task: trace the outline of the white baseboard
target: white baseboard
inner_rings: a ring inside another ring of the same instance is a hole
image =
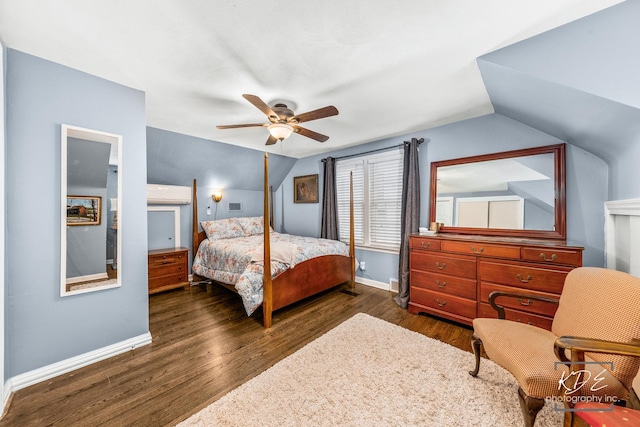
[[[369,279],[358,276],[356,276],[356,282],[361,284],[380,289],[388,291],[390,291],[390,284]]]
[[[13,392],[74,370],[137,348],[151,343],[152,340],[150,332],[143,334],[115,344],[80,355],[40,368],[18,375],[7,380],[4,387],[5,395],[5,408]]]

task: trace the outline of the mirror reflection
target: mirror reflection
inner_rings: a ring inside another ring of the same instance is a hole
[[[442,223],[446,226],[515,229],[546,230],[555,230],[554,169],[553,153],[520,157],[440,167],[437,172],[437,188],[436,221]]]
[[[555,145],[435,162],[431,166],[431,179],[430,222],[440,222],[442,232],[455,232],[509,236],[553,238],[565,238],[564,144]]]
[[[62,125],[61,145],[62,149],[61,169],[61,296],[95,291],[120,286],[119,257],[120,228],[118,223],[119,201],[121,187],[118,171],[121,143],[121,136],[67,125]]]

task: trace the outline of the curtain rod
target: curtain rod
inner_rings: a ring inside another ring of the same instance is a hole
[[[335,157],[335,160],[337,160],[354,157],[360,156],[373,153],[392,149],[402,147],[410,142],[411,141],[404,141],[404,143],[393,146],[385,147],[364,152],[348,155],[337,157]],[[417,140],[419,145],[424,142],[424,138],[421,138]],[[321,160],[322,162],[326,162],[326,158]]]

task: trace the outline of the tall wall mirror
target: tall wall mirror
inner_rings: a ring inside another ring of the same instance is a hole
[[[475,234],[531,238],[566,239],[565,176],[565,144],[559,144],[435,162],[431,163],[430,190],[430,222],[441,222],[440,232],[445,233]]]
[[[120,263],[121,246],[120,195],[122,191],[122,182],[118,170],[121,153],[122,137],[118,135],[66,125],[61,125],[61,284],[60,288],[61,296],[66,296],[102,290],[121,286]]]

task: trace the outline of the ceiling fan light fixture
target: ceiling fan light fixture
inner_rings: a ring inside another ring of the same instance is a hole
[[[269,124],[268,129],[271,135],[275,138],[282,141],[284,139],[290,136],[293,131],[293,127],[287,124],[283,123],[274,123],[270,125]]]

